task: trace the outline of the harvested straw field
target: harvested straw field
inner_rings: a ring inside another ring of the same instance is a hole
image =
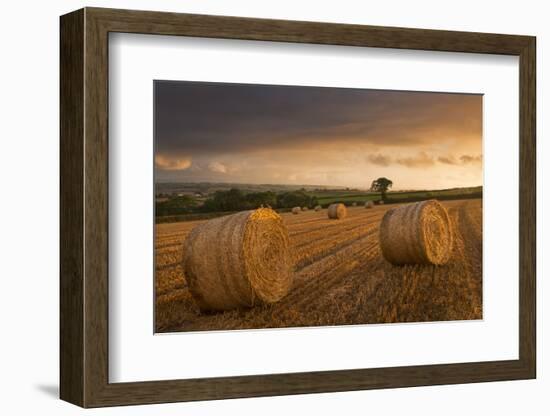
[[[280,215],[288,232],[292,282],[289,292],[277,302],[216,312],[202,312],[191,291],[182,263],[185,241],[188,235],[206,221],[194,221],[156,225],[155,255],[156,259],[156,331],[161,332],[290,327],[309,326],[482,319],[482,199],[441,202],[447,211],[453,234],[453,246],[448,261],[442,266],[420,264],[394,265],[386,260],[382,254],[379,235],[381,222],[386,212],[398,205],[377,205],[367,210],[362,206],[348,208],[346,217],[337,221],[329,219],[326,212],[310,210],[296,216],[289,212]]]

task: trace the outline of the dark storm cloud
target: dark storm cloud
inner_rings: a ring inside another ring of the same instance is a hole
[[[283,146],[307,147],[312,145],[321,146],[342,141],[367,143],[386,146],[415,146],[449,138],[471,136],[478,140],[481,134],[481,95],[427,93],[331,88],[157,81],[155,85],[155,126],[157,153],[165,157],[188,158],[204,155],[274,149]],[[399,161],[406,166],[421,165],[427,162],[410,158]],[[380,159],[379,164],[387,163]]]

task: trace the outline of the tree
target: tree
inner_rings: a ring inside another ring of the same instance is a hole
[[[268,207],[266,206],[272,207],[276,207],[277,203],[277,196],[274,192],[270,191],[263,192],[255,192],[246,194],[246,198],[247,206],[243,209],[256,209],[261,206]]]
[[[155,207],[155,215],[159,216],[178,215],[190,213],[196,208],[197,204],[195,199],[188,195],[181,196],[173,197],[165,201],[160,202],[156,202]]]
[[[203,203],[203,211],[212,212],[237,211],[244,209],[243,207],[246,203],[246,197],[240,189],[232,188],[227,191],[217,191]]]
[[[297,206],[303,207],[306,206],[310,208],[318,204],[317,198],[308,194],[306,191],[300,190],[285,192],[277,195],[277,203],[278,207],[285,208],[291,208]]]
[[[371,185],[371,191],[376,192],[380,192],[381,194],[381,198],[384,202],[386,199],[386,193],[391,186],[392,188],[393,182],[387,178],[383,177],[382,177],[373,181]]]

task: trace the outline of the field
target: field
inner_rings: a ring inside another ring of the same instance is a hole
[[[433,198],[454,200],[452,199],[480,198],[482,191],[482,187],[473,187],[469,188],[460,188],[437,190],[415,191],[388,191],[386,203],[403,202],[411,202]],[[317,198],[318,202],[324,206],[337,202],[341,202],[348,205],[354,202],[363,203],[369,200],[378,201],[380,198],[380,194],[367,192],[344,190],[321,190],[310,192]]]
[[[296,206],[307,206],[311,209],[318,204],[325,208],[334,203],[343,203],[347,206],[351,206],[355,203],[363,204],[367,201],[378,202],[381,198],[380,192],[346,188],[330,188],[314,187],[279,185],[222,184],[208,183],[199,184],[157,184],[155,215],[156,223],[165,223],[187,221],[204,220],[221,216],[263,205],[272,207],[279,212],[287,212]],[[476,199],[482,198],[483,190],[481,186],[432,190],[398,191],[388,191],[385,204],[395,204],[413,202],[429,199],[447,200]],[[226,207],[220,207],[205,206],[214,198],[225,201]],[[230,190],[239,192],[241,200],[237,204],[233,196],[226,193]],[[295,192],[295,196],[288,199],[283,195]],[[175,190],[183,190],[182,194],[174,193]],[[215,194],[219,192],[225,193],[223,197]],[[246,201],[253,195],[253,202]]]
[[[220,313],[201,314],[186,285],[181,264],[183,245],[186,236],[201,220],[156,225],[155,255],[156,259],[156,332],[165,332],[357,324],[482,319],[482,199],[469,199],[442,202],[448,208],[455,234],[455,242],[451,259],[446,266],[394,266],[385,261],[381,255],[378,240],[378,227],[385,212],[393,206],[377,206],[368,210],[361,206],[348,208],[348,217],[343,220],[328,220],[326,209],[319,212],[309,211],[294,215],[285,212],[282,216],[288,228],[295,273],[293,287],[287,296],[277,303],[245,310],[237,310]]]

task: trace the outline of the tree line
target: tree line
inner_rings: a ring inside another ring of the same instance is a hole
[[[205,200],[203,204],[199,205],[195,199],[187,195],[175,197],[168,200],[156,203],[156,216],[178,215],[191,213],[204,212],[217,212],[238,211],[255,209],[261,206],[275,208],[291,208],[296,206],[312,208],[318,204],[317,198],[309,194],[304,190],[291,191],[276,193],[272,191],[246,193],[236,187],[226,191],[217,191]]]

